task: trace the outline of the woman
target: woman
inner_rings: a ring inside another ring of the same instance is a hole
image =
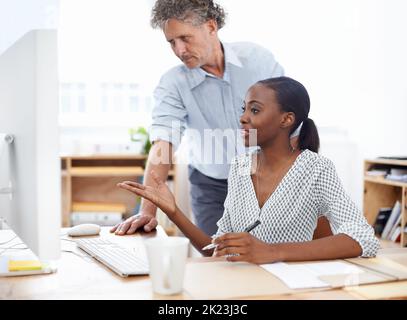
[[[344,191],[331,161],[317,154],[319,147],[319,137],[315,124],[308,116],[310,109],[310,100],[306,89],[298,82],[287,77],[281,77],[260,81],[249,89],[240,121],[246,146],[250,146],[251,132],[256,132],[259,149],[236,158],[232,164],[228,181],[228,193],[225,203],[224,215],[217,223],[219,229],[213,240],[192,224],[176,205],[174,198],[166,185],[155,176],[157,186],[153,188],[130,182],[124,182],[119,186],[151,201],[161,208],[200,252],[207,256],[225,257],[230,261],[244,261],[260,264],[278,261],[304,261],[348,258],[360,256],[371,257],[376,255],[379,245],[372,228]],[[329,220],[334,235],[313,241],[313,234],[317,224],[318,218],[323,216]],[[296,130],[300,130],[298,149],[292,149],[289,136]],[[257,219],[261,223],[251,232],[242,232]],[[214,252],[201,250],[211,242],[217,245]]]

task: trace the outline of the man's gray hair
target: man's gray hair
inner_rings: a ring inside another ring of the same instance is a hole
[[[151,26],[154,28],[158,28],[163,29],[166,22],[170,19],[176,19],[183,22],[188,22],[195,26],[198,26],[210,20],[215,20],[217,23],[218,29],[221,29],[225,24],[226,13],[222,7],[211,0],[157,0],[152,10]]]

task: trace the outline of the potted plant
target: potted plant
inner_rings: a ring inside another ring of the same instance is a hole
[[[151,147],[151,143],[149,139],[149,135],[147,131],[144,127],[139,127],[137,128],[133,128],[129,129],[130,139],[133,143],[135,143],[139,144],[137,148],[136,148],[141,154],[145,154],[145,155],[149,153]]]

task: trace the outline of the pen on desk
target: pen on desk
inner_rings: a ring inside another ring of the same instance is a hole
[[[258,220],[257,219],[254,223],[245,228],[244,232],[250,232],[259,225],[262,223]],[[212,243],[201,249],[204,250],[209,250],[213,249],[217,247],[217,244],[214,244]]]

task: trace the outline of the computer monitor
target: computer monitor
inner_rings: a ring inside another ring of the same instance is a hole
[[[56,261],[60,256],[61,187],[59,151],[58,113],[59,97],[58,93],[57,30],[35,30],[26,34],[12,46],[0,55],[0,129],[3,139],[0,138],[0,188],[3,192],[0,196],[0,216],[6,223],[42,261]],[[10,143],[5,141],[5,134],[13,135],[14,141]],[[11,197],[7,192],[10,187]]]

